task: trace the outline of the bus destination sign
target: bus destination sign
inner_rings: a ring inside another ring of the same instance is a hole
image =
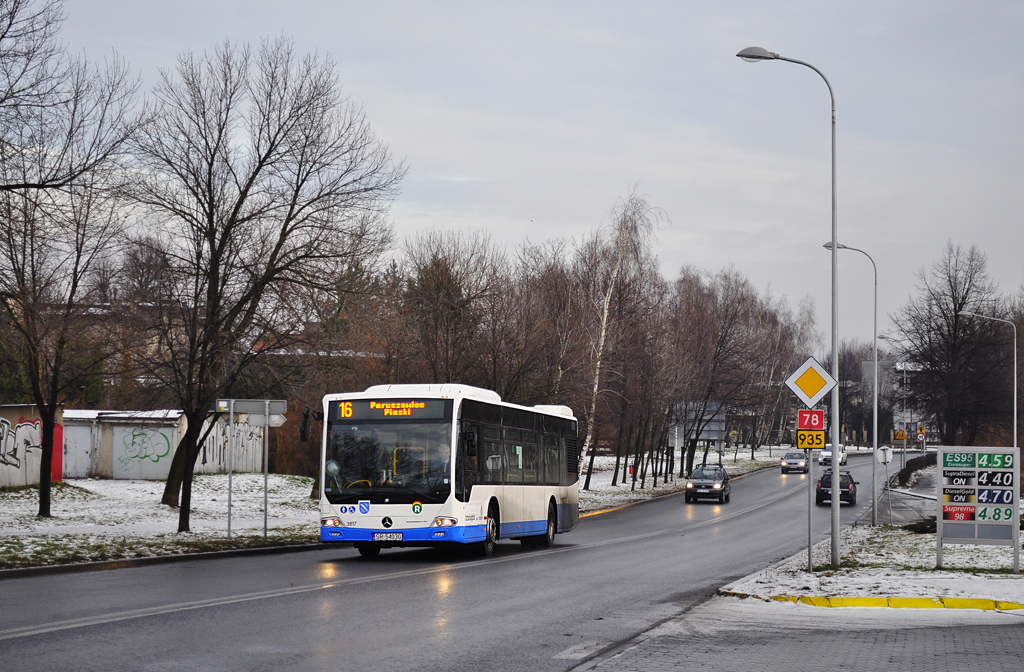
[[[450,405],[443,399],[362,399],[349,401],[338,401],[331,404],[331,420],[350,420],[354,421],[381,420],[445,419],[450,416]]]

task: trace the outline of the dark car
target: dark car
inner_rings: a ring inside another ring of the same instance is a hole
[[[855,481],[849,471],[840,472],[840,503],[845,501],[855,506],[857,497],[857,486],[859,482]],[[823,505],[826,500],[831,501],[832,477],[832,470],[827,470],[817,481],[815,493],[816,505]]]
[[[804,452],[789,452],[784,455],[780,462],[781,472],[785,474],[791,471],[799,471],[803,473],[808,473],[810,468],[810,460]]]
[[[724,467],[707,465],[693,470],[686,483],[685,496],[685,502],[691,502],[701,498],[713,498],[721,502],[730,502],[731,487],[729,477]]]

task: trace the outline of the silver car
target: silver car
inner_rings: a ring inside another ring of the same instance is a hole
[[[713,498],[723,503],[730,501],[731,487],[729,476],[723,466],[706,465],[694,469],[686,483],[685,500],[688,503],[701,498]]]
[[[803,473],[808,473],[810,468],[810,461],[808,457],[803,451],[798,452],[792,452],[786,453],[780,461],[781,472],[785,474],[795,470]]]

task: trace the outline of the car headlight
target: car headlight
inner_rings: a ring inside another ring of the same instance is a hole
[[[449,517],[441,516],[437,516],[430,525],[433,527],[450,527],[456,525],[459,519]]]
[[[806,464],[806,462],[805,461],[801,461],[799,464],[799,466],[805,466]]]
[[[722,487],[722,483],[718,482],[715,482],[713,486],[714,489],[719,489]]]
[[[686,486],[684,486],[688,489],[692,489],[694,487],[692,482],[687,481]]]
[[[781,461],[781,466],[788,466],[787,462],[785,461]]]
[[[322,518],[321,522],[321,526],[326,527],[340,527],[341,525],[340,519],[336,517],[329,517],[327,518]]]

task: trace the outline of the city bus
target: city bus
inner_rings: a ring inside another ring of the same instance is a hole
[[[557,534],[572,530],[579,522],[577,421],[569,407],[551,405],[527,407],[503,402],[496,392],[459,384],[375,385],[360,393],[331,394],[324,398],[320,482],[321,541],[351,542],[363,557],[376,557],[382,548],[473,543],[485,557],[491,555],[498,539],[518,539],[529,545],[551,547]]]

